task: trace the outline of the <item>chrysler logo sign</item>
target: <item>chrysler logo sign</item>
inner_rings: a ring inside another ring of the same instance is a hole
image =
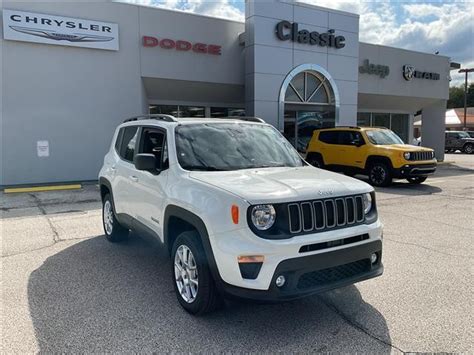
[[[19,32],[35,36],[52,39],[52,40],[63,41],[61,40],[72,42],[104,42],[113,40],[113,37],[107,36],[84,35],[61,33],[54,31],[43,30],[24,27],[14,26],[8,26],[12,29]]]
[[[426,72],[418,71],[414,66],[410,65],[404,65],[402,70],[403,76],[405,80],[410,81],[414,78],[433,80],[440,80],[440,74],[438,73]]]
[[[71,46],[92,48],[114,50],[118,50],[119,46],[118,39],[118,26],[117,24],[80,19],[27,12],[11,10],[3,10],[3,21],[4,39],[11,40]]]

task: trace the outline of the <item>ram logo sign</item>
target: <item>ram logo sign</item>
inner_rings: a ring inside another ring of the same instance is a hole
[[[96,21],[34,13],[5,9],[3,12],[3,25],[4,39],[28,42],[41,43],[57,45],[81,47],[110,50],[119,50],[119,37],[117,24]]]

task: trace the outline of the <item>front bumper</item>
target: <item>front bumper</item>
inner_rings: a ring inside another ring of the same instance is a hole
[[[393,169],[394,177],[398,178],[419,177],[423,177],[431,175],[435,173],[437,167],[437,163],[430,163],[428,164],[406,164],[401,167],[397,169]]]
[[[382,275],[383,271],[382,256],[382,240],[376,240],[365,244],[324,253],[285,260],[279,264],[273,276],[269,290],[257,290],[238,287],[223,283],[223,290],[226,295],[244,299],[272,302],[295,299],[330,290],[335,288],[339,288]],[[277,287],[275,281],[279,275],[284,275],[286,282],[282,287]],[[372,264],[369,257],[375,252],[378,257],[376,262]]]
[[[378,219],[376,222],[337,230],[297,236],[283,240],[270,240],[257,237],[246,229],[210,236],[212,251],[215,261],[214,277],[217,284],[225,294],[249,299],[270,301],[297,298],[334,288],[340,287],[380,275],[383,271],[381,262],[382,248],[382,225]],[[239,267],[237,260],[239,255],[264,255],[264,261],[255,279],[244,278]],[[276,288],[275,279],[283,273],[287,281],[284,287]],[[379,256],[376,264],[364,264],[375,251]],[[309,284],[303,285],[304,279],[323,277],[323,282],[316,280],[316,284]],[[324,249],[305,249],[305,245],[325,244]],[[357,238],[363,235],[365,237],[349,244],[340,244],[342,240]],[[350,272],[352,267],[356,267],[355,272]],[[311,275],[305,275],[309,273],[316,273]]]

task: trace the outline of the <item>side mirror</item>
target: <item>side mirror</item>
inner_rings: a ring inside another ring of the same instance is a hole
[[[353,142],[352,140],[352,144],[357,147],[359,147],[363,145],[362,141],[358,140],[354,140]]]
[[[134,164],[137,170],[148,171],[157,171],[156,160],[157,162],[155,155],[151,154],[147,154],[143,153],[144,154],[137,154],[134,159]]]

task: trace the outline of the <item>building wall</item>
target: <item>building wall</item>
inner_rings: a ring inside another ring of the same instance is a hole
[[[261,117],[278,128],[283,129],[283,113],[279,106],[280,89],[285,78],[293,68],[303,64],[313,64],[319,66],[330,73],[336,84],[340,99],[339,118],[337,124],[352,124],[356,123],[358,66],[359,44],[358,46],[359,19],[358,15],[317,7],[296,2],[275,0],[267,1],[247,0],[246,5],[245,42],[246,59],[245,64],[246,99],[246,109],[249,114]],[[282,20],[299,23],[301,28],[322,33],[331,28],[336,30],[336,34],[346,36],[346,47],[338,49],[305,44],[289,41],[280,41],[275,34],[275,26]]]
[[[3,57],[2,70],[3,98],[2,154],[4,167],[1,185],[96,179],[105,153],[109,146],[114,129],[123,119],[143,110],[143,90],[139,72],[138,8],[121,4],[99,3],[47,3],[3,2],[2,8],[21,10],[80,18],[87,18],[120,24],[120,51],[114,51],[69,47],[2,40]],[[49,141],[50,157],[37,157],[37,141]]]

